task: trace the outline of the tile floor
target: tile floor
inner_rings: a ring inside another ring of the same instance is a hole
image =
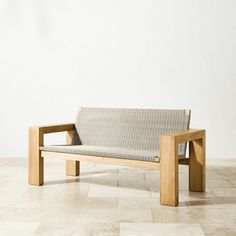
[[[236,160],[208,160],[207,169],[207,191],[204,193],[188,192],[188,166],[180,166],[180,207],[171,207],[159,205],[159,171],[104,165],[81,163],[81,176],[77,178],[65,176],[65,161],[49,159],[45,160],[45,185],[40,187],[31,186],[27,185],[27,160],[23,158],[0,158],[0,236],[7,236],[11,235],[24,236],[32,235],[63,236],[142,236],[165,235],[218,236],[223,235],[230,236],[236,235]]]

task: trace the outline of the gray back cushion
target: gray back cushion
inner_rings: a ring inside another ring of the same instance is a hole
[[[92,108],[82,107],[78,112],[76,123],[76,127],[80,144],[85,145],[108,147],[114,147],[132,149],[155,151],[159,155],[159,147],[160,135],[189,129],[190,117],[190,113],[183,110],[150,109],[134,109],[112,108]],[[186,144],[181,144],[179,147],[179,154],[184,156],[186,149]]]

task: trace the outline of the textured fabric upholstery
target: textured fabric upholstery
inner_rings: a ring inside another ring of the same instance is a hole
[[[88,108],[84,107],[79,110],[75,124],[77,133],[72,141],[72,145],[78,144],[82,146],[70,146],[72,147],[59,146],[43,147],[44,150],[56,151],[81,154],[86,155],[91,155],[106,156],[142,160],[148,160],[153,161],[155,156],[159,156],[159,147],[160,135],[189,129],[190,113],[188,113],[184,110],[149,109],[132,109],[110,108]],[[185,155],[186,149],[186,144],[181,144],[179,147],[179,155]]]
[[[82,145],[113,147],[132,149],[156,151],[159,154],[159,141],[160,135],[188,129],[189,125],[190,116],[183,110],[136,109],[93,108],[81,108],[78,114],[76,122],[76,128]],[[179,154],[184,155],[185,153],[185,145],[180,145]]]
[[[84,155],[95,156],[110,157],[117,158],[121,158],[135,160],[150,161],[154,161],[154,160],[156,153],[153,151],[149,151],[133,149],[116,148],[108,147],[91,146],[83,145],[58,145],[53,146],[48,146],[40,147],[40,150],[45,151],[57,152],[75,154]]]

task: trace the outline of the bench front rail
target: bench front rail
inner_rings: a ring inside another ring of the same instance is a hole
[[[189,165],[189,191],[205,191],[205,130],[194,130],[192,129],[185,131],[164,135],[161,136],[160,141],[160,161],[151,162],[147,161],[134,160],[83,155],[43,151],[40,150],[40,146],[44,146],[44,135],[49,133],[62,132],[66,132],[66,144],[71,144],[75,127],[71,122],[70,124],[62,124],[34,127],[29,127],[29,184],[34,185],[43,185],[44,181],[44,157],[52,157],[66,160],[66,175],[77,176],[80,174],[80,161],[84,161],[91,162],[111,164],[141,168],[160,169],[160,198],[161,204],[173,206],[177,206],[179,201],[178,196],[179,196],[178,165],[183,164]],[[178,152],[178,145],[189,141],[189,158],[179,159]]]

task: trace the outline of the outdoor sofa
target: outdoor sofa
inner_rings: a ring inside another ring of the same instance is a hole
[[[189,191],[205,192],[205,130],[201,129],[189,129],[191,110],[144,109],[110,108],[92,108],[84,107],[79,109],[76,121],[76,123],[29,127],[29,184],[34,185],[43,185],[44,181],[44,158],[49,157],[66,159],[66,175],[77,176],[80,174],[80,161],[111,164],[141,168],[160,169],[160,200],[161,204],[173,206],[177,206],[179,201],[179,195],[178,164],[189,165]],[[67,137],[65,145],[56,145],[44,146],[44,135],[49,133],[60,132],[66,131]],[[189,157],[186,157],[186,148],[189,141]]]

